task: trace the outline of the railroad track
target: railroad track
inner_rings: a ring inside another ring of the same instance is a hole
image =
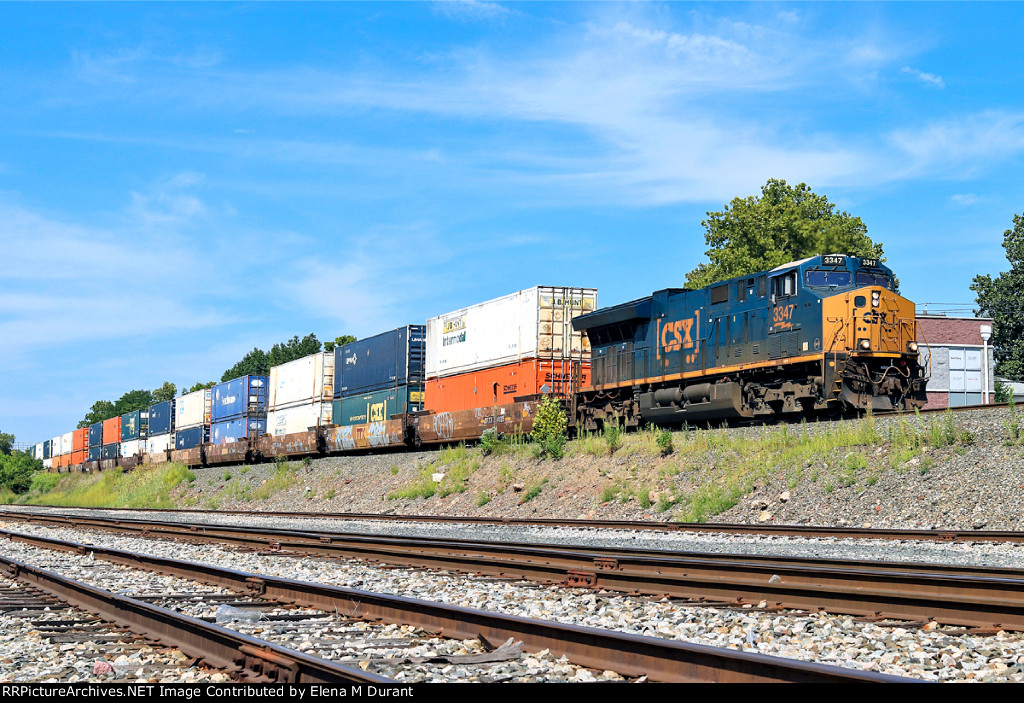
[[[1015,543],[1024,541],[1024,531],[952,530],[923,530],[831,527],[819,526],[718,523],[692,523],[608,520],[562,520],[538,518],[499,518],[464,516],[406,515],[367,513],[321,513],[285,511],[124,508],[108,509],[112,512],[132,514],[160,513],[194,515],[234,515],[260,517],[277,517],[299,519],[332,519],[343,521],[421,522],[447,524],[500,525],[538,526],[542,527],[641,530],[672,532],[714,533],[782,537],[892,540],[914,541]],[[8,510],[0,512],[0,516],[42,515],[44,510],[70,510],[64,506],[5,506]]]
[[[226,545],[257,551],[361,559],[405,567],[434,568],[506,578],[526,579],[540,583],[659,596],[737,607],[751,604],[770,608],[844,613],[864,617],[925,621],[983,629],[1024,631],[1024,569],[991,568],[781,557],[668,552],[657,550],[565,546],[317,532],[201,524],[96,518],[51,516],[32,520],[75,529],[89,528],[130,535]]]
[[[645,677],[653,681],[680,682],[707,681],[742,682],[894,682],[908,679],[750,653],[468,609],[431,602],[305,582],[221,568],[215,566],[42,537],[4,533],[7,538],[17,543],[74,554],[79,559],[97,559],[192,581],[272,603],[315,609],[320,613],[344,614],[353,621],[394,623],[414,627],[451,638],[489,642],[493,644],[521,642],[527,652],[547,651],[554,657],[566,656],[572,663],[600,671],[611,670],[627,677]],[[277,649],[273,657],[266,655],[258,660],[271,669],[252,673],[258,676],[288,677],[293,670],[279,661]],[[38,575],[42,570],[17,564],[8,568],[20,578],[45,581],[51,577]],[[193,623],[215,628],[219,627],[191,617]],[[252,650],[252,642],[246,651],[256,656],[267,649]],[[261,647],[281,647],[257,639]],[[156,633],[156,622],[143,625]],[[12,559],[2,558],[0,563],[12,564]],[[294,652],[312,661],[318,658]]]

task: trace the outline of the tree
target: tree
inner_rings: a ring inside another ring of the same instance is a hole
[[[16,494],[21,494],[28,491],[34,475],[43,469],[42,461],[31,457],[25,452],[16,451],[9,454],[0,454],[0,490],[8,490]]]
[[[334,351],[335,347],[340,347],[353,342],[357,341],[357,337],[350,335],[343,335],[338,337],[333,341],[328,341],[323,343],[324,351],[329,352]]]
[[[99,400],[94,403],[82,421],[78,422],[78,428],[87,427],[98,422],[108,419],[116,414],[113,403],[105,400]]]
[[[155,400],[152,393],[147,390],[133,390],[124,394],[119,400],[114,403],[114,413],[109,417],[114,417],[138,410],[147,409],[155,403]]]
[[[197,382],[191,387],[187,389],[182,389],[182,395],[184,395],[195,392],[201,390],[212,388],[216,384],[213,380],[209,382]]]
[[[241,360],[222,374],[221,382],[230,380],[247,375],[268,375],[271,367],[276,366],[319,352],[321,348],[321,344],[315,334],[311,333],[300,340],[297,335],[288,341],[276,344],[272,347],[269,353],[255,348]]]
[[[177,391],[176,385],[166,380],[161,387],[152,391],[152,395],[155,403],[164,402],[175,398]]]
[[[970,287],[976,294],[979,315],[993,318],[993,335],[992,340],[996,362],[995,373],[1006,378],[1017,380],[1024,378],[1024,214],[1013,216],[1014,227],[1004,232],[1003,244],[1010,267],[1009,271],[1003,272],[994,278],[989,275],[977,275]]]
[[[4,433],[0,432],[0,454],[5,455],[11,455],[13,446],[15,439],[15,435],[8,433]]]
[[[882,245],[872,242],[861,219],[846,212],[837,212],[827,198],[816,194],[805,184],[790,186],[783,180],[769,179],[761,190],[761,197],[736,198],[720,212],[709,212],[703,223],[709,263],[701,264],[686,275],[686,287],[693,289],[702,288],[725,279],[770,269],[785,263],[818,254],[837,253],[875,258],[884,261]]]

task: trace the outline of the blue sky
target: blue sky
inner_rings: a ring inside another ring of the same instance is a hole
[[[866,222],[870,237],[883,243],[906,296],[935,310],[972,302],[970,279],[1007,268],[1001,235],[1024,208],[1021,176],[1024,157],[1024,6],[1017,3],[433,3],[0,4],[0,430],[36,442],[72,429],[96,399],[115,400],[128,390],[216,379],[248,350],[314,331],[323,341],[347,332],[362,337],[537,284],[595,286],[606,306],[682,283],[686,272],[704,260],[703,216],[738,196],[755,195],[769,177],[804,183]]]

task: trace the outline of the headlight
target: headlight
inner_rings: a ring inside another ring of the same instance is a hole
[[[877,291],[872,291],[872,307],[878,307],[880,302],[880,293]]]
[[[871,348],[870,341],[867,339],[863,339],[859,341],[858,346],[862,349],[863,349],[867,350]]]
[[[912,353],[916,353],[918,350],[918,344],[914,341],[910,341],[907,346],[908,350]]]

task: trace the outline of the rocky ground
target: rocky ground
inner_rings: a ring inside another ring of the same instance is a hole
[[[181,507],[384,513],[604,519],[693,520],[779,524],[1005,530],[1024,530],[1024,448],[1017,439],[1018,416],[1005,407],[980,411],[823,423],[688,430],[672,433],[672,452],[664,453],[652,431],[623,435],[621,447],[610,453],[605,437],[588,437],[568,443],[563,459],[537,458],[529,447],[485,456],[480,447],[414,452],[391,452],[242,467],[200,468],[195,481],[177,488],[176,499]]]

